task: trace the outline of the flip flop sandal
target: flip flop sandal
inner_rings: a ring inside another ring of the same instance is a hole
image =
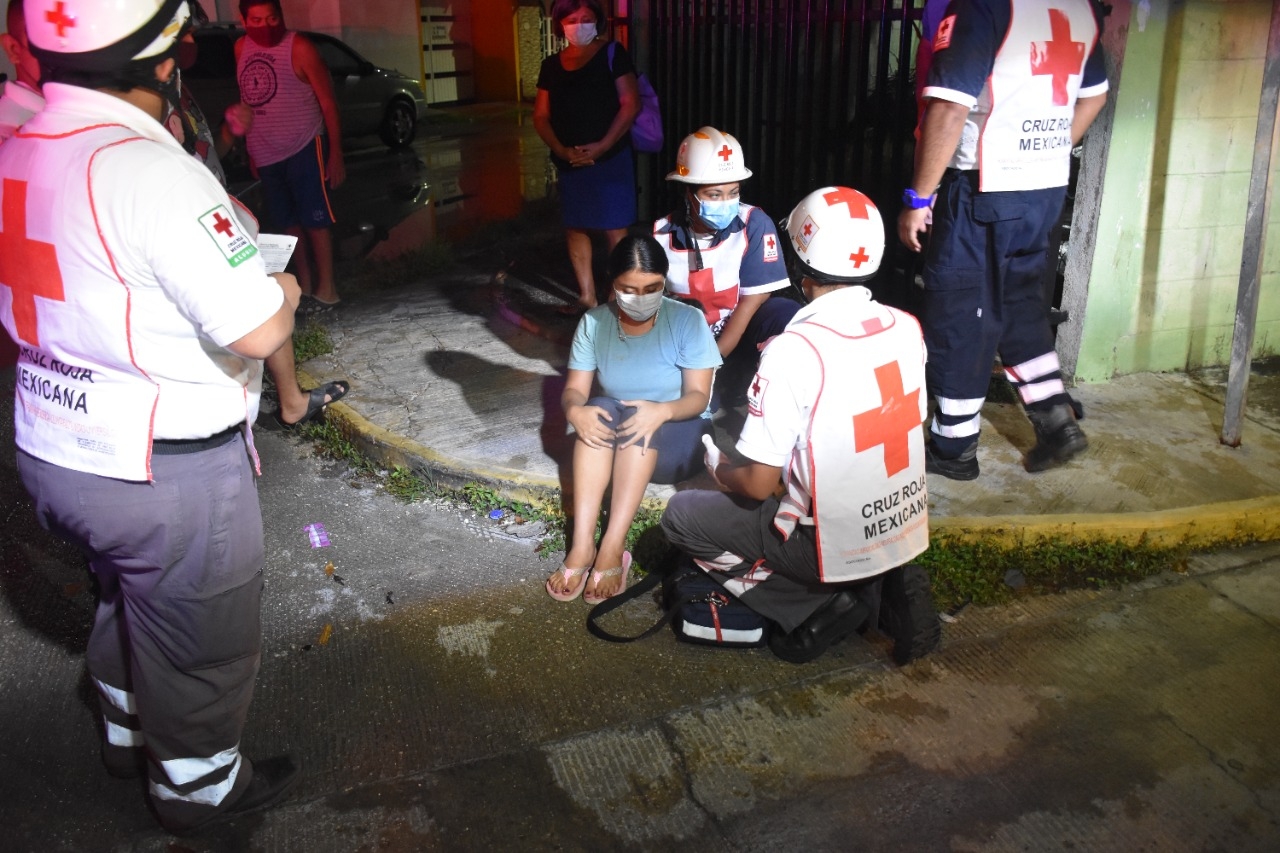
[[[330,311],[341,304],[341,300],[330,302],[325,302],[315,297],[305,293],[301,298],[296,313],[307,316],[323,313]]]
[[[288,430],[297,428],[315,419],[324,409],[327,405],[342,399],[349,390],[349,383],[345,380],[339,380],[311,389],[308,393],[308,403],[306,412],[298,421],[290,423],[283,420],[278,410],[274,415],[276,422],[284,429]],[[326,395],[330,398],[327,402]]]
[[[615,595],[619,594],[626,589],[629,572],[632,561],[632,556],[629,551],[624,551],[621,566],[603,570],[593,569],[590,578],[584,587],[594,581],[598,587],[600,581],[612,578],[620,574],[622,578],[621,585]],[[582,598],[589,604],[597,604],[614,596],[599,596],[585,591]]]
[[[576,568],[571,568],[563,564],[560,568],[548,578],[545,587],[549,595],[556,600],[564,602],[572,601],[582,594],[587,584],[586,578],[571,592],[557,592],[553,590],[550,583],[551,577],[558,573],[562,574],[567,581],[571,581],[578,575],[591,571],[590,567]]]

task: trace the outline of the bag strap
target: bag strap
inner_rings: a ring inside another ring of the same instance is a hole
[[[607,48],[608,65],[611,75],[613,70],[613,62],[615,53],[615,49],[617,42],[613,41],[609,41]]]
[[[649,637],[670,623],[684,605],[699,598],[700,593],[685,593],[674,599],[656,623],[637,635],[630,637],[611,633],[598,624],[598,620],[627,603],[633,601],[662,583],[665,591],[669,589],[686,573],[677,569],[665,573],[657,571],[648,573],[641,581],[618,594],[596,604],[589,613],[587,619],[587,628],[591,634],[605,641],[616,643],[629,643]]]

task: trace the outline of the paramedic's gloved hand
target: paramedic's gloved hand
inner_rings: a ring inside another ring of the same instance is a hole
[[[723,454],[715,444],[711,436],[704,434],[701,439],[705,449],[704,463],[708,472],[717,483],[722,486],[716,474],[716,470],[723,458]]]

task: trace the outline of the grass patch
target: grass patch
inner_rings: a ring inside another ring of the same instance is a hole
[[[1166,571],[1184,572],[1191,549],[1184,547],[1159,547],[1142,542],[1132,545],[1106,541],[1082,543],[1042,539],[1012,549],[989,542],[970,542],[951,535],[932,535],[929,549],[915,560],[931,574],[935,603],[941,612],[954,612],[968,604],[987,605],[1003,604],[1022,596],[1071,590],[1114,588]],[[405,466],[384,469],[364,456],[338,427],[326,422],[305,426],[303,436],[315,442],[317,454],[350,464],[357,474],[381,483],[389,493],[406,502],[440,498],[470,508],[483,516],[498,508],[522,521],[542,521],[548,531],[536,550],[544,557],[566,550],[567,519],[560,505],[551,503],[533,504],[510,499],[488,485],[472,482],[457,489],[432,482]],[[649,500],[641,504],[625,538],[638,569],[660,565],[670,548],[659,526],[663,507]],[[601,522],[596,522],[596,535],[601,534]]]
[[[296,363],[301,363],[333,351],[333,344],[327,328],[322,324],[312,319],[308,319],[301,325],[295,325],[293,333],[293,344]]]
[[[1142,542],[1132,545],[1107,541],[1086,542],[1061,542],[1044,538],[1017,548],[1007,549],[991,543],[961,541],[957,538],[943,535],[931,537],[930,549],[915,560],[928,570],[932,580],[935,602],[940,610],[952,611],[970,603],[985,605],[1005,603],[1021,595],[1054,593],[1072,589],[1114,588],[1167,570],[1184,571],[1190,550],[1184,547],[1159,547]]]

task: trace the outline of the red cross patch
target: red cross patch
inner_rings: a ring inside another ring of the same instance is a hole
[[[199,217],[199,222],[214,241],[230,265],[235,268],[258,253],[257,248],[249,238],[241,232],[237,221],[225,206],[219,205]]]
[[[879,407],[854,415],[853,424],[856,451],[861,452],[883,445],[886,476],[892,476],[908,467],[910,455],[908,437],[913,430],[921,426],[919,403],[920,388],[908,393],[904,391],[900,366],[897,362],[890,362],[874,369],[882,400]]]
[[[811,216],[807,215],[795,235],[798,244],[797,248],[803,252],[807,251],[813,239],[820,228]]]
[[[763,417],[763,398],[767,390],[769,380],[757,373],[748,389],[748,416],[753,415],[759,417]]]
[[[764,262],[774,262],[778,260],[779,254],[776,235],[771,234],[764,237],[763,257]]]
[[[1048,9],[1052,39],[1044,42],[1033,42],[1031,46],[1031,67],[1033,76],[1047,76],[1051,78],[1053,104],[1064,107],[1069,102],[1067,83],[1070,76],[1082,74],[1085,55],[1085,44],[1071,40],[1070,19],[1061,9]]]
[[[54,244],[31,239],[27,234],[27,182],[5,178],[3,184],[3,229],[0,233],[0,286],[8,287],[13,295],[11,305],[17,336],[21,341],[35,347],[40,346],[37,304],[36,298],[65,303],[65,294]]]
[[[955,23],[955,15],[951,15],[944,18],[940,23],[934,39],[933,48],[935,52],[948,48],[950,44]]]

